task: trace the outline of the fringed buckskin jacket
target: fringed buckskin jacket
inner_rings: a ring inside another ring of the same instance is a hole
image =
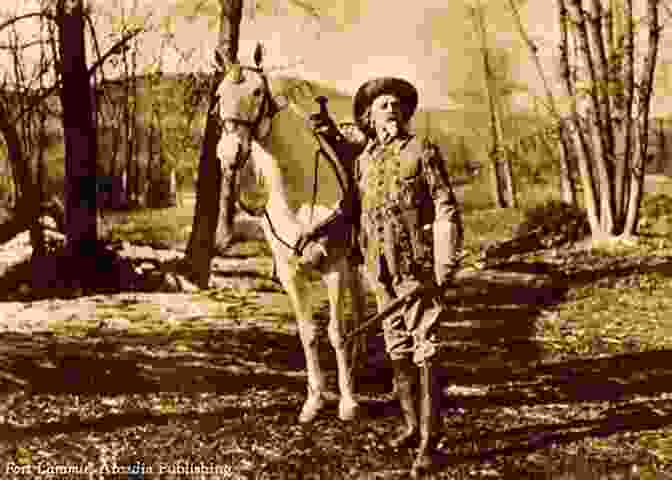
[[[374,139],[370,140],[355,162],[355,175],[358,188],[361,217],[359,241],[368,269],[381,284],[392,285],[410,277],[422,281],[443,281],[455,273],[458,266],[463,234],[461,216],[439,149],[430,141],[422,140],[411,134],[404,134],[383,145]]]
[[[367,139],[359,129],[351,124],[345,124],[322,133],[323,138],[331,145],[351,177],[351,185],[336,213],[306,237],[303,242],[318,241],[328,249],[348,244],[354,249],[354,259],[365,260],[367,268],[382,285],[390,285],[411,278],[425,282],[435,280],[442,282],[454,274],[458,267],[463,238],[461,215],[439,149],[431,142],[409,134],[398,137],[383,146],[373,139]]]

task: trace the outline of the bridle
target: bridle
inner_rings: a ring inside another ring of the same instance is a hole
[[[272,120],[276,114],[281,110],[277,102],[272,96],[270,86],[267,78],[262,68],[258,67],[244,66],[238,66],[241,70],[248,70],[258,73],[261,78],[263,83],[262,92],[262,99],[257,116],[251,120],[244,119],[237,117],[218,117],[223,131],[227,133],[234,133],[227,130],[227,124],[239,125],[243,125],[250,129],[251,135],[251,139],[258,141],[262,140],[260,129],[262,123],[266,118],[270,122],[268,131],[264,137],[269,135],[272,128]],[[241,209],[249,215],[257,217],[263,216],[267,222],[274,237],[282,244],[296,254],[300,255],[302,248],[300,246],[301,238],[293,245],[282,237],[275,228],[272,222],[265,206],[256,209],[245,204],[239,197],[237,202]],[[234,167],[238,171],[243,168],[249,157],[251,152],[248,147],[244,153],[239,150],[234,163]],[[236,84],[245,80],[242,77]]]
[[[258,115],[252,120],[243,119],[238,117],[226,117],[224,118],[218,117],[221,123],[222,129],[230,133],[226,129],[227,122],[247,126],[252,133],[252,137],[259,141],[260,137],[259,127],[265,118],[272,120],[280,109],[276,101],[272,96],[268,80],[262,68],[261,67],[241,66],[236,65],[241,71],[241,78],[236,81],[231,81],[234,83],[240,83],[245,80],[242,76],[242,70],[248,70],[258,73],[263,83],[263,87],[261,90],[262,98],[262,102],[259,109]]]

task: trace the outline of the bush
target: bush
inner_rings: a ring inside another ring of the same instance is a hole
[[[534,235],[545,248],[549,248],[579,241],[590,234],[590,230],[585,211],[579,208],[557,200],[551,200],[543,204],[526,210],[523,222],[516,226],[513,231],[515,237],[522,237]]]
[[[650,234],[667,235],[672,234],[672,197],[664,194],[645,195],[640,210],[640,220],[639,227],[643,230]]]

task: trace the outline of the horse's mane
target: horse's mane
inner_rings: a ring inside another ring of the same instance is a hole
[[[264,142],[264,148],[275,157],[284,175],[288,199],[293,209],[297,209],[302,204],[311,203],[313,199],[313,190],[317,188],[316,204],[320,205],[331,206],[341,198],[342,194],[336,178],[328,161],[324,158],[319,158],[317,184],[315,184],[315,155],[318,148],[317,142],[307,124],[305,119],[289,108],[284,108],[275,116],[270,135]]]

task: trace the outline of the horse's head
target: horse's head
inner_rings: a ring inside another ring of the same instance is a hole
[[[248,141],[253,140],[262,141],[270,132],[272,118],[278,111],[278,105],[271,92],[270,85],[262,66],[262,46],[258,44],[254,54],[255,66],[248,66],[237,63],[229,63],[224,65],[224,76],[217,89],[217,113],[221,122],[223,136],[232,135]]]
[[[246,164],[251,152],[253,141],[262,142],[270,135],[272,119],[279,109],[277,100],[273,97],[268,79],[262,67],[262,48],[259,43],[254,53],[255,66],[240,65],[239,63],[223,64],[224,75],[217,89],[217,101],[216,110],[222,129],[221,137],[218,142],[217,153],[226,181],[231,182],[231,192],[237,191],[236,180],[240,180],[239,170]],[[249,176],[249,171],[244,171],[243,175]]]

